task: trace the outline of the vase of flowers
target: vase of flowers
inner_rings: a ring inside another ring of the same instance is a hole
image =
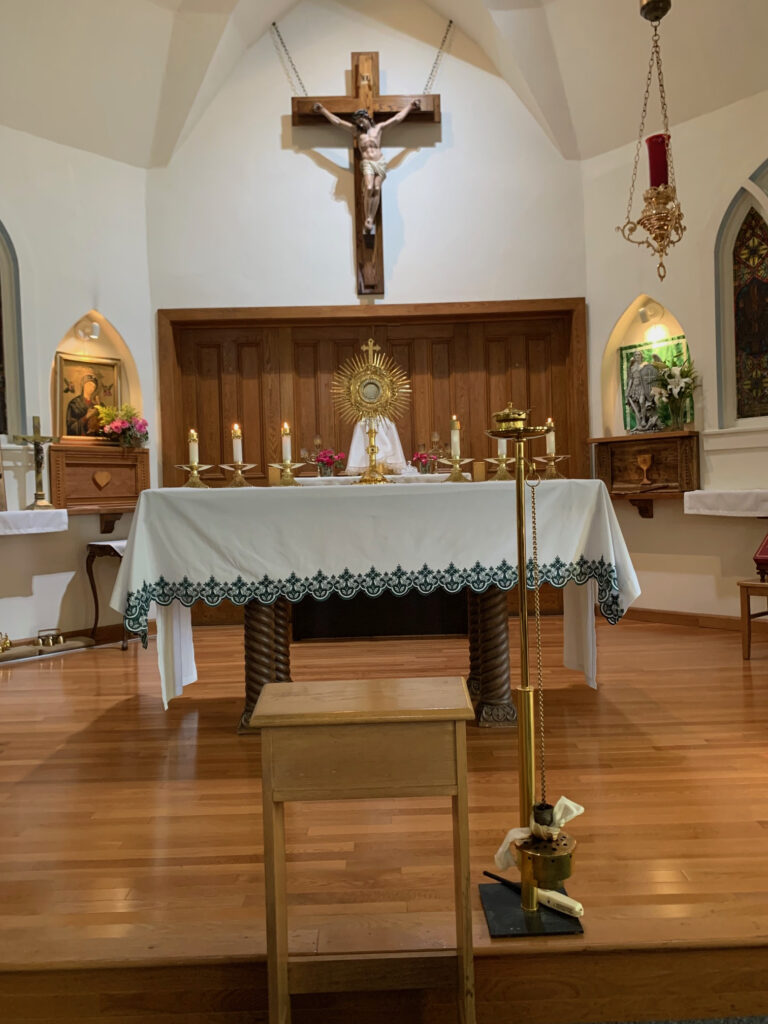
[[[317,453],[316,460],[319,476],[333,476],[335,468],[343,468],[346,458],[345,452],[336,452],[331,448],[322,450]]]
[[[682,363],[669,365],[663,364],[659,367],[656,381],[653,388],[662,415],[670,430],[683,430],[687,419],[693,420],[693,393],[698,385],[698,375],[691,359],[687,358]]]
[[[147,422],[136,409],[129,405],[125,404],[120,407],[98,406],[99,424],[99,436],[120,444],[124,447],[143,447],[148,439],[148,426]]]
[[[437,462],[437,456],[428,452],[415,452],[412,457],[412,464],[417,468],[418,472],[423,474],[434,473]]]

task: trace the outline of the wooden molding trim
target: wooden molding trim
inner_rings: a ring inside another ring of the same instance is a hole
[[[721,629],[735,631],[741,631],[741,621],[738,616],[713,615],[705,615],[694,613],[642,608],[629,608],[623,617],[628,620],[683,626],[693,628]],[[764,632],[768,635],[768,623],[754,622],[752,628],[754,632]]]

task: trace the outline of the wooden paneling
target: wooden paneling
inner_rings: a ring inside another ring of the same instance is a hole
[[[340,422],[329,395],[333,372],[371,337],[404,368],[412,380],[413,400],[398,426],[407,459],[416,449],[430,446],[433,431],[447,444],[452,414],[462,421],[464,454],[480,460],[494,453],[495,446],[485,433],[492,423],[492,414],[511,400],[532,410],[534,420],[555,419],[559,449],[573,456],[563,467],[567,475],[587,476],[587,389],[583,299],[565,299],[552,301],[363,307],[159,311],[161,411],[163,419],[163,480],[166,485],[182,484],[184,475],[173,467],[186,459],[186,434],[191,426],[199,431],[201,461],[217,464],[231,459],[230,428],[235,420],[243,425],[245,459],[257,465],[248,475],[252,483],[267,484],[266,464],[279,460],[279,424],[286,419],[292,426],[295,459],[319,434],[323,443],[346,451],[352,435],[351,425]],[[228,474],[215,466],[204,475],[214,487],[227,484]]]

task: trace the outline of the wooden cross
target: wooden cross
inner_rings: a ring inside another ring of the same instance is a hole
[[[322,114],[314,110],[315,104],[320,103],[331,113],[347,119],[358,110],[366,110],[373,121],[379,123],[402,111],[414,100],[419,101],[419,108],[408,113],[408,121],[440,123],[440,95],[379,96],[379,52],[352,52],[351,57],[352,95],[338,96],[293,97],[292,102],[292,125],[306,125],[327,122]],[[381,227],[381,203],[377,209],[374,231],[366,231],[363,204],[363,177],[360,154],[356,142],[354,148],[355,227],[358,295],[384,294],[383,251]]]
[[[27,508],[34,509],[50,509],[54,507],[51,503],[46,500],[43,482],[44,454],[43,445],[50,442],[59,442],[59,437],[41,435],[40,428],[40,416],[34,416],[32,420],[33,426],[33,435],[14,435],[12,439],[16,444],[29,443],[34,444],[35,464],[35,501]]]

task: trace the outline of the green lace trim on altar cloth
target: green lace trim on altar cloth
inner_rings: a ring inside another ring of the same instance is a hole
[[[467,587],[480,594],[492,585],[508,591],[517,585],[518,571],[503,560],[498,566],[489,568],[477,563],[470,568],[460,569],[451,563],[446,569],[435,570],[425,564],[418,570],[404,570],[401,566],[384,573],[372,566],[366,573],[356,574],[347,569],[330,576],[320,571],[311,577],[300,578],[293,573],[284,579],[273,579],[266,576],[257,581],[247,581],[238,576],[234,581],[222,582],[212,577],[204,582],[193,582],[186,577],[174,583],[161,577],[152,583],[144,582],[140,589],[128,592],[124,621],[127,631],[140,635],[146,648],[148,616],[151,601],[166,607],[176,600],[189,607],[200,599],[210,606],[216,606],[226,599],[239,606],[254,600],[270,605],[281,596],[295,603],[307,596],[323,601],[333,593],[349,599],[360,593],[375,597],[387,591],[400,596],[414,589],[426,595],[440,589],[453,594]],[[597,582],[599,609],[609,623],[616,624],[626,611],[620,606],[618,580],[615,566],[603,559],[589,560],[583,557],[575,562],[566,563],[556,557],[553,562],[539,566],[540,581],[562,589],[569,581],[582,585],[593,579]],[[533,589],[533,561],[528,560],[526,576],[527,589]]]

